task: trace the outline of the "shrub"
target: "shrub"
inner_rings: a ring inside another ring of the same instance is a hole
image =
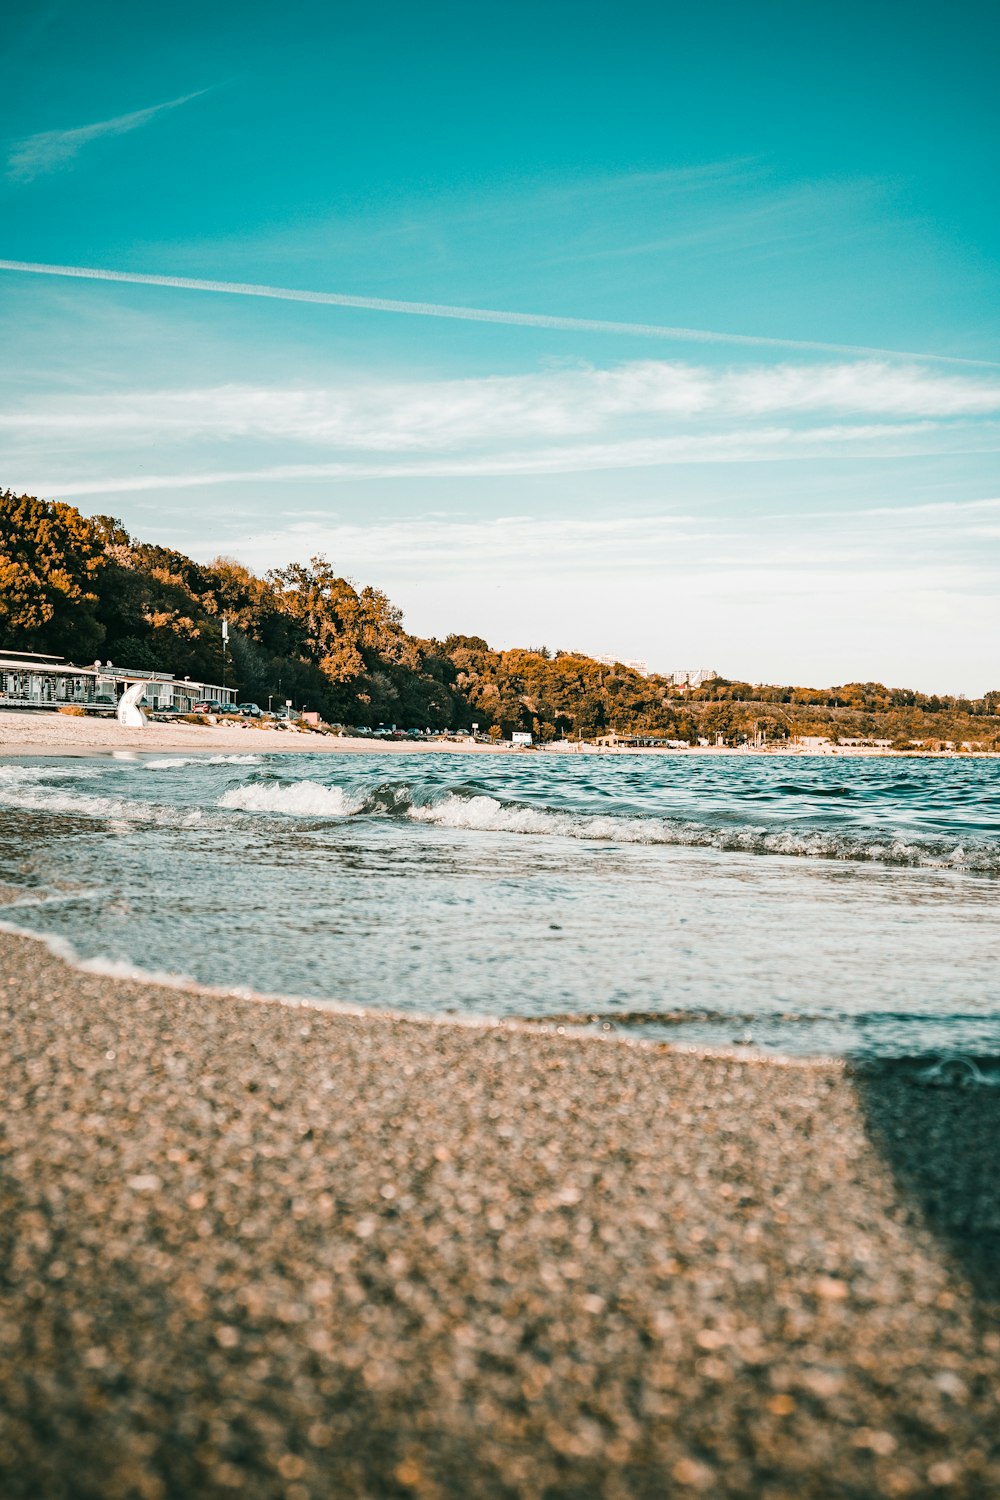
[[[179,716],[181,722],[193,724],[207,725],[209,722],[208,718],[203,714],[187,713]]]
[[[58,707],[58,712],[63,715],[77,717],[86,717],[86,710],[84,706],[77,704],[66,704]]]

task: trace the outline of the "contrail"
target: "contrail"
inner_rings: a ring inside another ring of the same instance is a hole
[[[689,342],[730,344],[829,353],[909,359],[998,368],[1000,362],[910,351],[714,331],[681,327],[579,318],[399,300],[253,284],[149,274],[99,268],[0,260],[0,270],[55,276],[166,287],[183,290],[284,300],[409,315],[526,327],[613,334]]]

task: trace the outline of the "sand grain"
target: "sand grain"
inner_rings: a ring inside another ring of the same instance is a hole
[[[1000,1223],[992,1160],[1000,1090],[932,1091],[901,1069],[856,1082],[839,1065],[785,1066],[686,1056],[617,1041],[360,1017],[109,980],[69,969],[37,943],[0,935],[0,1487],[9,1500],[394,1497],[764,1497],[981,1496],[1000,1493],[1000,1349],[991,1248]]]

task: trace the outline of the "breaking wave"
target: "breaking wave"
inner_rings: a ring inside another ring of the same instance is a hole
[[[555,836],[622,843],[713,848],[722,851],[864,861],[910,866],[972,869],[1000,873],[1000,850],[994,845],[984,846],[925,841],[909,841],[862,832],[789,829],[772,830],[751,826],[722,827],[692,822],[610,815],[588,815],[542,809],[522,804],[506,803],[486,795],[464,797],[450,792],[437,802],[411,805],[406,814],[417,821],[459,829]]]
[[[749,1048],[798,1056],[973,1058],[982,1075],[1000,1064],[995,952],[1000,951],[1000,763],[824,761],[506,757],[279,754],[169,755],[156,745],[141,753],[0,761],[0,898],[10,901],[9,919],[117,974],[187,969],[202,983],[280,995],[293,985],[320,1002],[526,1021],[678,1048]],[[978,1083],[967,1062],[953,1060],[927,1082]]]
[[[165,826],[189,826],[201,822],[203,815],[200,808],[164,805],[123,796],[108,796],[82,791],[69,790],[60,783],[99,774],[87,768],[57,768],[19,765],[0,767],[0,808],[126,822],[150,823]]]
[[[58,766],[14,763],[0,764],[0,797],[7,788],[17,788],[23,786],[94,779],[100,775],[100,771],[92,766],[82,765],[75,760]]]
[[[572,793],[561,805],[550,805],[565,790],[558,782],[545,788],[546,800],[517,796],[505,796],[477,781],[461,782],[436,776],[373,782],[369,774],[332,785],[319,776],[287,781],[258,766],[261,756],[244,753],[206,756],[173,756],[130,762],[126,783],[100,785],[92,780],[121,770],[79,765],[0,764],[0,808],[166,827],[204,826],[221,812],[325,821],[361,818],[400,820],[449,830],[622,845],[664,846],[1000,875],[1000,839],[987,835],[992,826],[991,788],[972,788],[963,804],[953,789],[954,809],[920,808],[900,826],[897,796],[883,809],[865,802],[864,787],[846,789],[860,806],[842,813],[806,805],[790,811],[791,794],[840,796],[840,787],[799,787],[783,781],[766,789],[786,798],[776,817],[747,787],[743,800],[669,807],[670,786],[662,790],[667,807],[636,808],[631,789],[618,785],[614,800],[604,794],[600,806],[592,788],[565,788]],[[162,774],[176,769],[231,765],[238,773],[222,793],[208,781],[199,796],[194,784]],[[132,778],[151,771],[147,795],[135,795],[142,784]]]
[[[110,797],[42,788],[26,789],[0,792],[0,806],[12,809],[125,822],[151,823],[166,826],[189,826],[202,820],[203,814],[199,808],[179,808],[120,797]]]
[[[169,756],[136,762],[142,770],[171,770],[192,765],[251,764],[260,764],[261,756],[252,753],[234,754],[227,755],[221,754],[190,756]]]
[[[420,796],[408,782],[388,782],[351,791],[309,780],[286,783],[263,778],[227,790],[216,804],[223,809],[315,819],[345,819],[359,816],[397,818],[448,829],[624,844],[702,848],[759,855],[795,856],[893,865],[1000,873],[1000,846],[995,842],[899,836],[869,828],[825,830],[790,826],[781,827],[649,817],[619,812],[593,813],[555,809],[491,796],[471,786]]]
[[[340,818],[347,817],[361,810],[363,803],[346,795],[339,787],[329,787],[308,780],[287,784],[271,781],[255,782],[229,789],[219,800],[218,807],[246,811],[283,814],[287,816],[317,818],[329,817]]]

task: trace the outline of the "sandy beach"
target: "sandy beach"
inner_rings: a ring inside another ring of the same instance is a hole
[[[168,988],[71,969],[36,941],[0,934],[3,1053],[0,1164],[0,1475],[11,1499],[226,1497],[657,1497],[983,1496],[1000,1492],[1000,1333],[997,1254],[1000,1218],[995,1160],[1000,1090],[928,1087],[905,1063],[853,1075],[839,1063],[783,1065],[533,1029],[410,1021]]]
[[[469,738],[441,743],[430,741],[396,741],[336,735],[299,729],[277,729],[262,721],[248,721],[235,724],[150,721],[143,729],[126,729],[113,717],[79,717],[53,713],[0,709],[0,757],[16,755],[86,755],[118,750],[166,752],[177,751],[284,753],[399,752],[418,753],[445,749],[462,753],[496,753],[496,747]]]
[[[354,752],[404,754],[439,752],[470,754],[534,754],[535,750],[468,739],[396,741],[293,729],[277,730],[267,722],[252,721],[236,724],[150,721],[143,729],[125,729],[112,717],[79,717],[50,712],[0,709],[0,756],[89,755],[116,750],[233,752],[336,753]],[[543,754],[623,754],[653,756],[671,755],[719,757],[829,755],[864,757],[896,756],[908,753],[862,746],[822,746],[784,743],[763,747],[693,746],[680,750],[644,747],[627,749],[586,743],[582,745],[545,745]],[[954,757],[954,752],[919,752],[921,758]]]

